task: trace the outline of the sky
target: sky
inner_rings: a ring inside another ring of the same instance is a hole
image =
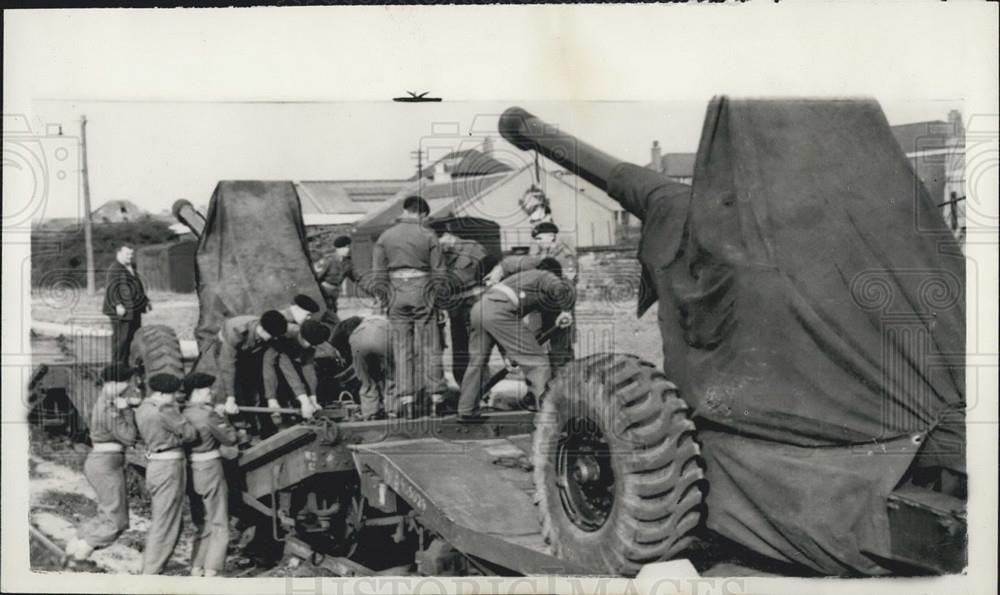
[[[69,161],[79,160],[80,118],[87,117],[87,153],[92,209],[110,200],[126,199],[153,213],[167,210],[177,198],[187,198],[197,205],[206,205],[217,181],[227,179],[337,180],[350,179],[397,179],[412,176],[417,166],[412,152],[420,145],[432,159],[449,149],[479,145],[486,136],[493,138],[496,157],[513,165],[534,158],[501,140],[497,132],[497,116],[509,106],[520,105],[538,116],[621,159],[642,164],[649,163],[651,141],[658,140],[664,152],[692,152],[697,149],[707,100],[644,102],[449,101],[436,104],[407,104],[375,101],[278,103],[268,102],[81,101],[37,99],[29,121],[33,129],[51,132],[61,127],[64,138],[41,137],[40,145],[49,165],[57,163],[54,146],[71,150]],[[72,174],[60,180],[51,174],[47,200],[32,218],[75,217],[83,213],[78,168],[66,167]],[[884,105],[892,123],[946,118],[948,109],[962,107],[959,100],[912,100]]]
[[[809,8],[783,7],[781,20],[761,6],[697,8],[570,6],[520,7],[378,7],[211,10],[141,10],[7,11],[4,21],[4,114],[24,114],[39,143],[17,149],[10,163],[5,119],[4,222],[79,215],[81,208],[76,142],[81,114],[88,117],[88,161],[93,209],[111,199],[130,199],[146,210],[160,211],[182,197],[203,205],[219,179],[354,179],[407,177],[416,169],[410,154],[422,139],[456,122],[459,135],[495,129],[495,116],[511,105],[520,105],[617,157],[646,164],[652,140],[659,140],[665,151],[693,151],[697,146],[705,106],[714,94],[765,96],[873,96],[880,100],[891,123],[943,118],[972,93],[996,88],[975,58],[983,39],[996,34],[980,20],[961,18],[967,8],[924,5],[901,12],[890,5],[866,6],[864,16],[829,2]],[[437,105],[394,104],[386,100],[409,91],[428,91],[447,100]],[[44,181],[35,172],[34,154],[46,155]],[[47,124],[62,124],[64,139],[46,137]],[[935,42],[948,30],[948,44]],[[54,151],[69,158],[57,162]]]

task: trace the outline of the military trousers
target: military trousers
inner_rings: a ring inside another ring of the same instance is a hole
[[[142,574],[160,574],[172,554],[181,533],[183,504],[185,499],[187,476],[187,463],[184,458],[168,460],[148,459],[146,471],[146,486],[151,498],[151,520],[143,553]]]
[[[367,417],[378,413],[387,383],[387,379],[392,377],[395,371],[388,327],[384,324],[376,324],[370,320],[361,323],[352,333],[349,339],[355,373],[361,383],[359,394],[362,415]]]
[[[472,308],[476,302],[477,297],[470,297],[463,300],[448,310],[451,342],[452,372],[457,383],[461,386],[467,368],[469,364],[469,344],[471,329],[470,317]]]
[[[196,529],[192,549],[192,567],[220,571],[224,569],[229,538],[228,499],[228,488],[222,458],[205,461],[191,461],[191,479],[194,492],[197,498],[192,504],[192,520]]]
[[[129,516],[125,474],[125,458],[123,452],[103,452],[91,451],[84,464],[84,474],[95,492],[98,506],[97,515],[81,525],[78,531],[78,537],[86,541],[91,548],[98,549],[111,545],[129,526]]]
[[[534,334],[522,320],[517,307],[504,296],[492,295],[488,292],[470,311],[469,365],[462,382],[458,410],[458,414],[470,414],[476,410],[486,384],[490,378],[488,365],[494,345],[499,346],[508,358],[522,369],[526,377],[530,390],[536,397],[542,394],[551,374],[548,354],[538,342]]]
[[[431,394],[443,392],[445,386],[440,356],[441,349],[438,331],[434,296],[430,278],[426,277],[391,278],[392,288],[389,298],[388,316],[394,363],[394,373],[386,383],[386,410],[393,413],[401,403],[401,399],[412,400],[421,394]]]

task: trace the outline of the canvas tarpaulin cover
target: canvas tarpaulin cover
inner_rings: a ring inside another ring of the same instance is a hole
[[[655,172],[629,164],[618,164],[609,181],[609,193],[644,222],[640,254],[644,280],[639,312],[659,300],[665,370],[694,408],[700,425],[709,482],[708,526],[754,549],[828,574],[884,572],[866,553],[886,554],[889,545],[884,501],[919,452],[922,465],[941,465],[964,473],[964,421],[965,279],[962,253],[897,143],[877,102],[869,100],[735,100],[716,98],[709,106],[699,147],[693,188],[687,193]]]
[[[200,314],[196,333],[200,352],[204,354],[226,318],[238,315],[259,315],[269,309],[281,309],[288,306],[296,294],[306,294],[322,305],[323,301],[308,252],[299,199],[293,183],[278,181],[221,181],[212,196],[196,257]]]

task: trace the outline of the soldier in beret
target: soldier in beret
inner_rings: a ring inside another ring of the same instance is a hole
[[[285,316],[288,326],[285,335],[291,337],[293,332],[297,331],[299,326],[312,315],[319,312],[320,307],[315,300],[304,294],[298,294],[293,299],[292,304],[279,311]]]
[[[319,270],[317,276],[323,291],[328,311],[326,317],[333,323],[337,323],[338,300],[341,287],[345,278],[357,282],[358,278],[354,269],[350,254],[351,238],[345,235],[337,237],[334,241],[334,253],[327,257],[325,264]]]
[[[281,406],[277,398],[279,383],[279,372],[299,402],[302,417],[309,420],[320,407],[316,395],[318,383],[315,365],[315,348],[330,339],[331,330],[325,325],[315,320],[305,320],[298,329],[287,334],[282,339],[272,342],[264,352],[262,371],[264,391],[268,407],[277,409]]]
[[[284,314],[277,310],[269,310],[260,317],[252,316],[237,316],[226,319],[220,331],[216,357],[219,374],[218,382],[222,385],[218,392],[225,395],[225,414],[234,415],[239,412],[236,393],[237,368],[248,372],[253,369],[252,362],[260,360],[251,360],[254,356],[263,352],[273,340],[284,336],[288,329],[288,322]]]
[[[192,549],[191,576],[215,576],[224,569],[229,536],[228,513],[228,488],[221,457],[220,447],[233,446],[237,443],[236,429],[213,409],[211,389],[216,379],[212,375],[194,372],[183,379],[183,390],[188,396],[188,405],[182,414],[197,432],[198,440],[188,445],[193,489],[198,498],[192,501],[192,519],[196,529]]]
[[[79,527],[76,537],[67,544],[66,553],[71,564],[83,563],[95,549],[106,547],[115,541],[129,526],[129,518],[125,474],[125,448],[135,444],[138,437],[133,406],[138,404],[138,399],[126,397],[133,370],[123,365],[112,365],[103,369],[101,374],[102,386],[92,411],[89,427],[92,449],[84,463],[84,474],[95,492],[98,504],[97,515]]]
[[[559,229],[552,221],[544,221],[534,226],[532,230],[533,242],[529,251],[529,255],[538,259],[553,258],[559,262],[563,272],[563,277],[575,287],[577,280],[577,253],[569,244],[558,238]],[[572,326],[564,332],[560,332],[553,336],[549,343],[550,359],[557,369],[574,359],[574,346],[576,334],[575,326]],[[540,315],[536,313],[528,317],[528,327],[535,332],[540,332],[542,325]],[[575,316],[575,310],[570,313]]]
[[[146,470],[146,485],[151,497],[151,521],[143,554],[143,574],[159,574],[170,557],[180,535],[183,503],[187,480],[187,467],[184,446],[199,440],[198,430],[181,414],[174,395],[182,388],[182,380],[170,374],[161,373],[148,378],[147,385],[152,392],[143,400],[136,413],[137,426],[146,448],[147,465]]]

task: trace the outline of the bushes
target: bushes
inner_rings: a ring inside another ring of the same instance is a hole
[[[67,287],[86,287],[86,258],[84,229],[82,224],[66,228],[55,229],[41,225],[32,230],[31,284],[33,288],[58,286]],[[105,272],[114,259],[118,248],[125,243],[137,250],[144,246],[169,241],[174,235],[167,222],[147,217],[135,221],[116,223],[94,223],[93,228],[93,239],[97,288],[103,287]]]

